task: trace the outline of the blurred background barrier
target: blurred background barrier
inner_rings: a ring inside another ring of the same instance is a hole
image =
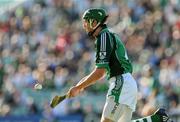
[[[0,122],[49,122],[43,118],[42,117],[41,115],[37,116],[39,115],[30,115],[32,116],[28,115],[30,116],[12,116],[0,117]],[[82,115],[66,115],[68,116],[62,116],[58,117],[53,121],[58,122],[83,122]]]
[[[40,116],[34,116],[36,115],[32,116],[12,116],[0,117],[0,122],[40,122]]]
[[[0,115],[1,120],[6,119],[12,116],[19,118],[25,116],[29,117],[34,115],[41,116],[45,121],[52,122],[56,120],[59,116],[67,116],[77,114],[82,116],[84,122],[99,122],[102,111],[108,86],[108,82],[104,80],[98,82],[89,88],[77,98],[66,100],[54,109],[49,108],[49,103],[52,97],[58,94],[64,94],[71,86],[76,84],[81,78],[90,73],[94,66],[95,55],[94,52],[94,42],[89,39],[82,27],[81,17],[83,12],[88,8],[93,7],[103,7],[109,12],[108,25],[111,30],[117,33],[121,38],[125,44],[134,68],[133,75],[138,83],[138,102],[136,110],[133,115],[134,119],[142,116],[146,116],[153,113],[157,108],[161,107],[165,108],[172,117],[175,122],[179,122],[180,112],[180,59],[180,0],[89,0],[0,0]],[[38,82],[43,85],[43,89],[38,91],[34,90],[32,86]]]

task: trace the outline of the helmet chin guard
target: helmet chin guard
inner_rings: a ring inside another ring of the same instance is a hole
[[[90,32],[88,32],[88,36],[91,38],[94,38],[93,35],[96,30],[98,29],[96,28],[103,26],[105,22],[106,21],[108,16],[105,16],[105,17],[94,30]]]

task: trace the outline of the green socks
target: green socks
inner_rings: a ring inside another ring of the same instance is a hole
[[[131,121],[134,122],[162,122],[161,118],[159,117],[161,116],[156,115],[153,115],[146,117],[135,120]]]
[[[153,115],[151,116],[152,122],[162,122],[161,117],[157,115]]]

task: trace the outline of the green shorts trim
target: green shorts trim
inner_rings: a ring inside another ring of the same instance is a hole
[[[107,96],[114,96],[115,99],[114,99],[116,103],[119,103],[119,100],[122,89],[122,87],[124,83],[123,76],[121,75],[114,77],[116,78],[114,88],[111,90],[109,95]]]

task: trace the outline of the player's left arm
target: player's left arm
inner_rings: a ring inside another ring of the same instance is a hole
[[[109,69],[109,65],[108,67],[109,62],[110,54],[112,50],[110,46],[110,39],[107,33],[104,33],[100,35],[102,36],[98,38],[96,42],[96,62],[95,60],[96,65],[95,69],[87,76],[85,77],[81,80],[80,81],[77,85],[71,88],[68,93],[68,96],[71,97],[77,96],[81,91],[82,90],[87,87],[93,84],[97,81],[102,78]]]
[[[106,72],[106,69],[104,68],[98,68],[96,67],[89,75],[81,79],[79,83],[75,86],[71,88],[68,92],[68,97],[71,98],[69,97],[74,97],[78,95],[83,89],[93,84],[104,76]]]
[[[104,76],[106,72],[106,69],[104,68],[99,68],[95,67],[95,68],[89,75],[84,78],[83,79],[77,86],[79,89],[83,89],[91,85],[92,84],[93,84]]]

